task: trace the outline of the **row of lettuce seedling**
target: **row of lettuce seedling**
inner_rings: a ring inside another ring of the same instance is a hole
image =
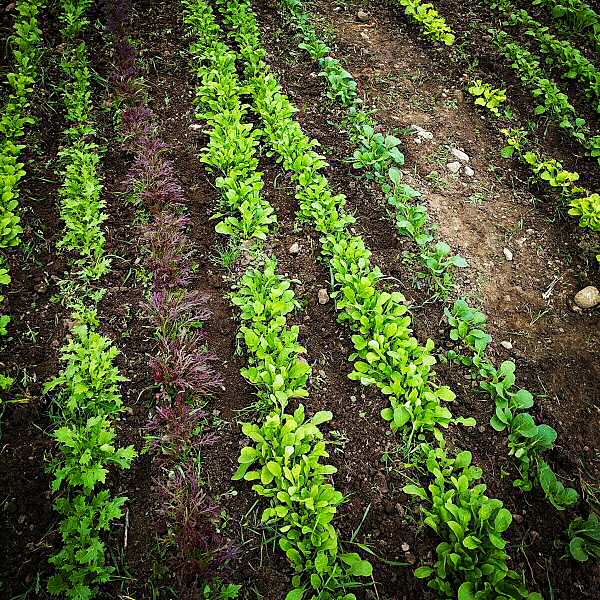
[[[454,45],[455,39],[455,35],[445,19],[440,14],[433,4],[425,2],[422,0],[391,0],[393,4],[396,4],[404,8],[405,14],[421,28],[424,34],[435,41],[442,42],[448,46]]]
[[[556,82],[545,73],[537,56],[513,40],[507,32],[495,30],[493,34],[493,40],[498,49],[510,62],[510,67],[516,72],[526,89],[529,89],[536,103],[534,111],[535,115],[545,115],[554,122],[585,149],[588,155],[600,162],[600,135],[594,135],[583,117],[579,116],[567,96]]]
[[[539,598],[539,594],[529,594],[522,584],[520,575],[508,568],[503,533],[509,526],[512,517],[499,500],[491,500],[484,495],[484,484],[471,485],[482,475],[476,468],[453,479],[449,465],[456,465],[456,470],[470,468],[470,454],[460,453],[454,459],[446,453],[442,430],[454,421],[473,426],[473,419],[455,419],[442,403],[455,399],[452,391],[436,382],[432,365],[436,362],[431,341],[422,347],[412,335],[407,308],[401,294],[380,289],[381,271],[371,265],[369,251],[360,237],[348,231],[354,219],[344,211],[345,196],[333,192],[322,170],[329,165],[314,149],[316,142],[307,137],[293,117],[296,110],[285,95],[265,62],[256,19],[248,2],[242,0],[218,1],[245,64],[245,74],[253,99],[253,109],[261,119],[263,133],[273,152],[295,182],[300,221],[311,224],[321,235],[322,258],[332,271],[334,294],[340,320],[356,333],[352,338],[356,350],[351,357],[356,367],[351,376],[366,385],[375,385],[390,397],[391,406],[381,411],[393,429],[420,441],[433,437],[439,443],[424,460],[432,476],[441,479],[445,487],[431,483],[427,521],[443,540],[438,546],[435,566],[418,569],[417,576],[431,579],[431,587],[452,591],[465,598],[478,592],[497,593],[501,591],[515,598]],[[424,496],[419,486],[406,486],[405,492]],[[434,457],[446,467],[441,471],[432,464]],[[418,444],[425,454],[425,445]]]
[[[39,25],[39,14],[46,4],[45,0],[19,0],[16,4],[15,9],[17,14],[9,42],[14,60],[13,70],[7,73],[8,95],[0,120],[0,133],[3,137],[0,141],[0,251],[0,289],[12,283],[7,261],[4,253],[6,249],[20,245],[22,229],[19,211],[19,184],[26,173],[25,164],[19,159],[27,145],[23,143],[27,124],[31,126],[35,122],[30,110],[30,98],[39,77],[38,66],[43,41],[42,32]],[[6,393],[11,387],[14,381],[12,377],[0,373],[0,393]],[[0,338],[7,335],[11,316],[0,314]],[[0,307],[4,304],[5,297],[0,290]],[[0,397],[0,408],[4,401]]]
[[[157,119],[147,104],[142,74],[138,69],[137,49],[130,43],[127,26],[131,15],[126,0],[114,0],[107,5],[107,27],[113,38],[115,72],[111,78],[117,93],[124,150],[133,157],[125,183],[128,200],[136,205],[145,224],[140,227],[140,243],[152,284],[148,300],[140,307],[152,326],[156,349],[148,364],[158,391],[152,417],[148,425],[148,449],[161,467],[154,481],[165,509],[167,534],[161,540],[171,554],[170,585],[176,584],[178,593],[185,597],[202,593],[206,597],[236,597],[240,586],[222,582],[223,569],[236,550],[219,531],[220,508],[208,494],[202,471],[203,448],[217,439],[207,428],[209,415],[205,409],[207,399],[221,387],[222,379],[212,365],[214,358],[206,349],[201,326],[211,315],[205,294],[189,289],[192,283],[193,243],[186,233],[191,221],[184,213],[187,199],[168,154],[169,148],[159,137]]]
[[[507,142],[500,152],[504,158],[517,158],[530,170],[532,179],[542,185],[558,191],[562,202],[568,209],[568,214],[577,218],[580,227],[594,231],[600,231],[600,194],[589,190],[579,185],[580,173],[565,169],[560,161],[545,155],[538,150],[529,139],[529,130],[523,127],[513,126],[499,129]],[[475,104],[484,107],[497,119],[513,119],[514,111],[506,102],[506,90],[498,88],[477,79],[472,86],[468,86],[468,91],[475,99]],[[596,259],[600,262],[600,254]]]
[[[308,418],[302,403],[291,412],[292,403],[308,397],[307,383],[312,369],[303,355],[306,351],[299,342],[299,327],[288,324],[288,316],[299,307],[289,279],[277,273],[275,260],[266,254],[262,241],[269,239],[276,218],[273,209],[263,195],[263,176],[258,170],[257,148],[260,134],[248,121],[248,107],[242,97],[251,90],[240,82],[236,69],[237,57],[221,40],[221,31],[211,7],[203,0],[184,0],[187,24],[196,38],[190,49],[199,81],[197,93],[198,118],[205,122],[209,143],[201,158],[209,169],[219,174],[215,182],[222,195],[221,211],[216,215],[220,220],[215,229],[237,243],[243,243],[253,263],[235,282],[231,299],[238,310],[241,323],[239,338],[247,352],[248,364],[241,373],[257,390],[259,413],[268,415],[259,423],[245,423],[242,428],[253,444],[242,449],[234,479],[255,482],[252,490],[269,501],[260,520],[277,530],[279,546],[296,571],[286,600],[341,598],[352,600],[356,596],[349,590],[360,585],[359,578],[371,576],[371,565],[357,554],[341,550],[333,520],[344,496],[328,481],[335,468],[321,461],[329,456],[320,426],[332,418],[332,412],[321,411]]]
[[[446,317],[451,327],[451,339],[461,342],[473,354],[469,357],[453,350],[447,355],[449,359],[470,367],[483,390],[490,394],[495,404],[496,412],[490,423],[496,431],[508,431],[509,454],[518,460],[520,476],[515,482],[515,486],[527,491],[532,489],[534,483],[539,484],[549,501],[560,511],[577,503],[579,495],[574,489],[565,487],[557,478],[552,469],[542,457],[543,453],[553,448],[557,435],[554,429],[544,424],[538,425],[527,410],[533,407],[534,401],[533,396],[528,390],[515,388],[515,364],[511,361],[506,361],[497,369],[485,352],[493,338],[483,329],[487,319],[484,314],[469,306],[465,299],[459,299],[450,307],[445,309]],[[395,183],[395,193],[387,199],[394,206],[398,207],[398,201],[395,197],[400,187],[400,179],[394,167],[390,168],[389,148],[396,148],[395,141],[387,142],[390,136],[383,133],[382,127],[371,119],[369,126],[371,132],[377,128],[379,138],[378,151],[373,153],[362,166],[370,173],[370,177],[381,184],[384,193],[389,195],[391,187],[386,175]],[[304,41],[303,47],[309,51],[318,44],[318,37],[312,24],[313,20],[304,9],[300,0],[281,0],[289,9]],[[356,100],[348,106],[348,120],[352,126],[351,131],[359,148],[356,152],[364,154],[366,148],[376,148],[360,136],[361,124],[368,116],[360,109],[358,95]],[[406,219],[404,210],[397,219]],[[426,215],[426,205],[418,205]],[[399,231],[412,231],[404,225]],[[413,197],[417,194],[413,192],[409,195]]]
[[[67,127],[64,133],[64,146],[60,153],[63,182],[60,192],[60,215],[65,224],[64,235],[58,246],[68,252],[70,271],[61,283],[62,301],[72,312],[73,325],[67,342],[61,352],[64,369],[44,387],[45,392],[51,395],[55,446],[49,467],[53,476],[52,491],[57,494],[55,509],[62,517],[59,527],[63,546],[48,559],[57,571],[49,580],[48,589],[51,594],[74,599],[91,598],[97,595],[99,586],[109,580],[115,569],[107,563],[104,537],[114,521],[122,516],[125,496],[112,497],[107,485],[107,475],[112,467],[128,469],[137,453],[132,446],[117,448],[115,421],[124,410],[120,387],[124,379],[114,362],[120,351],[100,332],[96,304],[105,293],[98,284],[100,277],[108,271],[110,263],[106,254],[103,224],[106,218],[99,167],[101,156],[95,140],[93,91],[86,44],[80,40],[89,22],[85,16],[92,0],[63,0],[61,17],[63,42],[61,65],[64,76],[63,97]]]

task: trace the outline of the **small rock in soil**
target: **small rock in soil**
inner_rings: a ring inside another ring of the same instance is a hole
[[[503,347],[508,350],[511,350],[513,347],[512,343],[509,341],[501,341],[500,343],[502,347]]]
[[[327,291],[325,288],[321,288],[318,292],[318,302],[323,305],[327,303],[330,299]]]
[[[447,167],[450,172],[455,174],[459,172],[461,167],[461,166],[460,162],[456,161],[447,164]]]
[[[452,148],[451,152],[457,159],[463,162],[469,162],[469,156],[464,152],[458,149],[454,148]]]
[[[574,299],[577,306],[581,308],[586,309],[592,308],[600,304],[600,292],[597,287],[591,286],[587,286],[581,290],[576,294]]]
[[[522,515],[518,514],[514,514],[516,515],[513,515],[514,521],[519,524],[523,522],[524,519]]]
[[[508,248],[504,248],[503,251],[505,257],[507,261],[512,261],[513,259],[513,253]]]
[[[473,177],[474,175],[474,171],[471,167],[467,166],[465,166],[464,171],[465,175],[469,177]]]
[[[300,249],[300,247],[298,243],[296,242],[292,244],[289,249],[289,253],[295,255],[299,253]]]
[[[357,17],[359,21],[363,22],[367,22],[369,19],[369,13],[366,12],[362,10],[359,10],[357,14]]]
[[[198,124],[194,123],[189,125],[189,129],[193,131],[202,131],[203,127],[201,124]]]
[[[410,549],[410,545],[407,543],[405,542],[401,544],[401,548],[403,552],[408,552]]]
[[[462,90],[454,90],[453,93],[453,95],[455,99],[458,103],[463,103],[464,101],[464,94]]]
[[[430,132],[417,125],[414,124],[410,126],[414,129],[417,135],[422,138],[428,140],[432,140],[433,138],[433,133]]]

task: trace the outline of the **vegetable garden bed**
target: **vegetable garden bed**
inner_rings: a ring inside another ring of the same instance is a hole
[[[0,595],[4,598],[258,598],[273,599],[596,598],[600,580],[600,298],[585,286],[599,287],[600,173],[593,140],[599,133],[595,68],[600,69],[592,5],[576,25],[570,16],[579,0],[553,12],[549,2],[462,5],[444,0],[431,7],[417,1],[109,0],[22,0],[6,9],[1,28],[8,34],[30,4],[40,33],[33,36],[31,87],[18,103],[28,121],[13,131],[23,172],[16,183],[0,173],[18,202],[9,205],[19,224],[18,243],[3,245],[3,315],[10,316],[1,345],[0,372],[6,378],[1,404],[2,560]],[[23,70],[22,41],[8,40],[4,73]],[[518,44],[541,62],[534,82],[514,56]],[[508,58],[495,43],[506,34],[515,43]],[[2,88],[3,115],[11,114],[11,88]],[[528,12],[508,21],[513,5]],[[566,76],[570,55],[578,64]]]

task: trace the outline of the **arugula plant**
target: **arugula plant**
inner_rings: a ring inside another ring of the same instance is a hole
[[[79,494],[72,498],[62,497],[56,501],[55,508],[64,518],[60,525],[60,530],[63,541],[63,545],[60,551],[50,557],[49,562],[58,569],[58,573],[49,577],[48,590],[50,594],[73,600],[83,600],[96,597],[98,586],[109,582],[115,571],[115,567],[106,564],[106,546],[100,535],[110,530],[112,522],[121,518],[123,513],[122,509],[127,497],[110,498],[108,490],[103,490],[94,495]]]
[[[545,56],[545,62],[551,66],[558,64],[562,69],[562,76],[567,79],[577,79],[584,87],[584,92],[586,96],[594,101],[596,111],[600,113],[600,73],[591,61],[587,59],[585,55],[567,41],[559,39],[552,34],[550,29],[531,17],[525,9],[517,9],[510,0],[500,0],[495,6],[507,19],[508,25],[524,27],[526,35],[535,39]]]
[[[55,429],[52,434],[56,444],[56,452],[49,466],[53,476],[52,489],[60,494],[54,507],[61,516],[62,547],[48,559],[57,571],[47,583],[50,594],[74,600],[90,599],[98,595],[98,587],[111,579],[114,568],[106,565],[106,549],[102,538],[114,520],[121,517],[125,497],[111,499],[108,490],[102,489],[110,467],[129,468],[136,454],[132,446],[116,448],[116,433],[112,419],[124,410],[118,386],[123,380],[114,364],[118,352],[107,339],[96,331],[99,323],[94,306],[102,296],[103,289],[92,289],[90,283],[108,271],[110,262],[105,255],[105,242],[102,224],[105,218],[100,179],[96,168],[101,157],[93,140],[91,78],[85,43],[76,43],[75,38],[87,24],[84,14],[90,4],[89,0],[61,0],[64,45],[61,66],[65,79],[62,94],[68,128],[64,131],[66,142],[60,156],[63,168],[64,182],[60,192],[62,218],[66,226],[60,245],[73,254],[70,264],[79,270],[62,282],[62,291],[74,291],[74,322],[70,339],[63,349],[61,358],[65,366],[59,375],[45,385],[44,392],[53,394]]]
[[[490,421],[492,428],[499,432],[507,431],[509,454],[518,460],[520,475],[514,482],[515,486],[526,491],[531,490],[537,481],[548,499],[559,511],[574,504],[578,498],[577,492],[570,488],[565,488],[542,458],[543,453],[553,448],[557,435],[556,431],[550,426],[543,424],[538,425],[527,411],[534,406],[534,396],[526,389],[516,389],[516,364],[511,361],[504,361],[498,370],[487,356],[487,349],[493,338],[486,332],[486,316],[468,305],[463,299],[458,299],[451,310],[445,307],[445,315],[451,328],[449,337],[461,345],[464,351],[452,350],[447,354],[447,359],[468,366],[479,381],[480,387],[494,400],[495,412]]]
[[[357,139],[359,146],[354,152],[352,160],[353,164],[356,169],[363,169],[368,171],[367,177],[371,179],[377,179],[381,177],[385,177],[389,170],[393,166],[402,166],[404,163],[404,156],[399,148],[401,143],[399,139],[393,135],[376,132],[374,127],[369,124],[363,124],[357,128],[353,136]]]
[[[554,159],[544,157],[536,151],[528,149],[527,131],[518,128],[500,130],[507,139],[507,144],[502,151],[502,157],[507,158],[515,156],[530,167],[533,178],[560,191],[561,198],[569,207],[569,215],[579,217],[579,225],[584,228],[588,228],[594,231],[600,230],[600,204],[598,195],[574,184],[579,180],[579,173],[565,170],[560,162]]]
[[[529,50],[510,40],[510,36],[504,31],[491,30],[494,42],[504,56],[512,61],[511,66],[518,74],[525,86],[529,88],[534,99],[539,101],[534,110],[535,115],[547,115],[555,121],[560,128],[565,130],[587,150],[589,155],[600,162],[600,136],[594,136],[583,118],[577,116],[576,111],[566,95],[553,80],[542,76],[544,72],[539,61]]]
[[[136,455],[134,447],[115,448],[116,433],[110,419],[124,410],[118,386],[124,380],[113,363],[119,353],[108,340],[89,328],[96,322],[94,311],[85,311],[79,314],[80,320],[89,321],[75,326],[72,331],[73,337],[62,352],[62,361],[66,364],[62,372],[45,386],[44,393],[55,392],[54,401],[57,407],[56,421],[60,426],[51,434],[57,443],[58,452],[50,464],[50,470],[54,477],[52,484],[53,491],[64,493],[56,501],[55,508],[64,518],[60,527],[63,538],[63,547],[49,559],[59,572],[49,580],[48,589],[54,595],[62,594],[69,599],[93,598],[97,584],[107,582],[114,568],[104,566],[104,544],[99,540],[100,532],[108,530],[111,522],[121,516],[120,508],[127,498],[110,499],[108,491],[96,489],[105,483],[109,467],[113,465],[128,469]]]

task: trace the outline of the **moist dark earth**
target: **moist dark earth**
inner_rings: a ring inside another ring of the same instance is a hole
[[[433,140],[417,143],[414,134],[402,135],[406,180],[423,193],[441,235],[471,266],[460,273],[456,295],[465,295],[488,315],[493,359],[517,362],[519,384],[536,393],[535,417],[558,430],[558,445],[547,457],[561,478],[591,499],[600,473],[600,311],[573,311],[573,294],[586,285],[598,285],[598,269],[591,257],[598,239],[586,235],[558,209],[556,198],[527,183],[527,174],[518,164],[499,157],[503,141],[496,127],[463,94],[466,79],[484,76],[506,87],[518,113],[528,119],[532,104],[510,69],[501,65],[495,50],[476,35],[494,22],[483,3],[464,4],[443,0],[436,4],[465,45],[463,53],[432,45],[391,2],[315,2],[312,6],[319,26],[385,130],[402,132],[416,124],[433,133]],[[41,22],[47,45],[34,107],[42,126],[31,129],[22,197],[25,245],[10,255],[12,279],[6,312],[15,316],[0,362],[17,379],[20,403],[7,405],[2,416],[1,465],[0,597],[46,598],[45,585],[51,572],[47,559],[60,542],[44,461],[52,454],[50,404],[41,387],[60,369],[58,357],[70,326],[68,312],[53,299],[67,259],[55,250],[62,228],[56,199],[60,176],[56,159],[64,127],[58,86],[60,48],[56,2]],[[342,541],[353,540],[370,548],[377,592],[358,590],[357,598],[410,599],[435,597],[412,573],[416,565],[433,560],[437,540],[420,523],[419,508],[401,491],[412,473],[404,467],[399,442],[379,415],[386,398],[349,380],[351,343],[347,330],[337,322],[334,303],[318,304],[318,289],[328,287],[330,274],[319,260],[319,238],[295,226],[294,186],[266,153],[259,164],[265,175],[265,196],[278,212],[279,226],[268,247],[278,258],[280,272],[299,282],[294,289],[304,308],[294,316],[313,369],[308,411],[331,410],[335,416],[326,429],[337,488],[347,497],[335,521]],[[222,531],[240,550],[226,577],[243,586],[243,598],[284,599],[292,573],[260,522],[261,503],[248,484],[230,481],[244,440],[238,422],[252,419],[253,389],[239,374],[246,360],[237,350],[235,316],[227,298],[231,281],[216,257],[221,241],[209,218],[219,203],[218,189],[198,158],[207,137],[192,128],[195,81],[179,1],[133,2],[129,30],[139,52],[148,98],[186,194],[197,268],[192,288],[207,294],[213,315],[205,324],[207,348],[215,355],[225,386],[207,403],[219,441],[204,450],[205,486],[224,509]],[[331,166],[327,174],[336,190],[344,193],[357,220],[356,231],[364,237],[392,288],[402,291],[411,305],[415,333],[422,342],[431,337],[440,353],[451,348],[443,301],[430,302],[428,290],[415,285],[409,242],[398,236],[379,190],[359,177],[347,160],[354,150],[340,126],[342,112],[325,98],[325,84],[316,65],[302,51],[277,2],[254,2],[272,69],[299,111],[297,117],[307,134],[317,139]],[[96,117],[104,153],[102,166],[109,219],[106,226],[113,268],[105,282],[109,293],[99,308],[103,331],[121,351],[118,367],[129,380],[122,388],[127,411],[119,423],[120,443],[143,448],[146,425],[154,410],[154,392],[148,360],[156,348],[141,307],[146,291],[135,275],[140,249],[136,243],[136,213],[122,191],[131,157],[121,147],[112,113],[111,44],[103,30],[104,12],[96,5],[87,41],[95,74]],[[476,417],[478,426],[471,430],[452,428],[448,433],[449,446],[471,450],[483,472],[489,496],[500,498],[516,517],[508,534],[512,568],[524,572],[529,587],[549,599],[598,598],[599,566],[565,560],[561,534],[575,514],[587,514],[586,501],[564,514],[552,509],[537,491],[524,494],[511,485],[516,471],[507,454],[506,439],[487,425],[493,409],[488,397],[478,394],[466,371],[439,363],[439,379],[458,394],[453,413]],[[119,577],[102,591],[110,598],[179,598],[161,542],[166,524],[157,483],[164,474],[152,453],[141,455],[131,470],[112,476],[114,492],[128,496],[127,520],[114,527],[108,542]],[[586,185],[597,189],[599,166],[586,160],[568,138],[549,128],[543,142],[547,152],[581,173]],[[445,167],[449,147],[465,150],[475,173],[472,178],[450,176]],[[359,8],[370,12],[366,23],[356,19]],[[513,261],[506,261],[503,249],[511,249]],[[297,255],[288,251],[295,242],[301,247]],[[506,350],[499,341],[511,341],[512,349]]]

